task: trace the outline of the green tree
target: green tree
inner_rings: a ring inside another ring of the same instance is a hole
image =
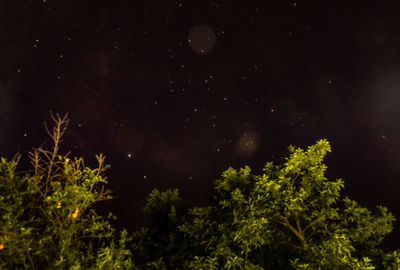
[[[104,190],[104,185],[108,183],[101,174],[108,167],[103,165],[105,156],[96,156],[99,163],[99,167],[93,170],[84,166],[83,158],[72,160],[68,158],[69,153],[64,156],[58,155],[60,139],[64,132],[68,123],[67,114],[61,119],[57,113],[57,119],[51,114],[52,119],[57,123],[51,133],[45,124],[46,130],[54,142],[52,151],[34,148],[35,152],[29,152],[32,164],[34,169],[23,175],[14,172],[21,156],[18,154],[8,163],[5,158],[1,158],[0,165],[0,269],[134,269],[130,251],[126,246],[130,240],[125,230],[118,232],[110,226],[109,219],[115,217],[110,212],[107,219],[98,215],[93,207],[95,203],[112,198],[109,190]]]
[[[178,231],[177,227],[185,222],[188,213],[187,208],[183,206],[182,202],[177,189],[169,189],[162,193],[158,189],[154,189],[148,196],[146,205],[143,210],[152,217],[154,222],[150,233],[148,228],[143,228],[139,231],[134,233],[131,247],[133,251],[133,259],[140,269],[182,269],[183,263],[187,254],[185,251],[186,247],[186,243],[183,238],[183,234]]]
[[[248,165],[238,170],[229,167],[215,183],[215,189],[206,207],[196,207],[189,210],[184,206],[177,190],[169,189],[163,193],[156,189],[149,194],[144,210],[154,221],[151,228],[143,228],[129,236],[126,230],[117,232],[108,221],[115,217],[110,212],[107,218],[97,214],[93,206],[100,201],[112,198],[109,190],[103,190],[108,181],[102,175],[106,168],[103,155],[96,156],[100,166],[93,170],[85,166],[82,158],[72,160],[67,156],[58,155],[58,145],[68,123],[67,114],[62,120],[57,114],[57,119],[52,115],[56,125],[51,133],[45,126],[55,145],[51,152],[39,148],[29,154],[34,169],[24,174],[14,172],[21,155],[17,155],[10,161],[0,158],[0,269],[210,269],[400,269],[400,251],[384,251],[380,246],[385,236],[391,233],[395,219],[386,207],[378,206],[373,213],[347,197],[341,198],[339,193],[344,186],[343,180],[329,181],[324,175],[327,168],[322,162],[327,153],[331,151],[328,141],[320,140],[306,151],[289,145],[289,153],[283,165],[266,164],[261,175],[253,175]]]
[[[394,216],[384,207],[378,206],[374,213],[348,198],[340,198],[340,191],[345,186],[342,180],[329,181],[324,175],[327,168],[322,162],[327,153],[332,151],[328,141],[320,140],[306,151],[289,145],[289,155],[283,165],[274,165],[271,161],[266,164],[261,175],[253,175],[248,165],[238,171],[231,168],[222,173],[222,179],[217,180],[212,198],[207,206],[190,209],[190,216],[178,215],[176,209],[182,208],[177,190],[168,190],[163,193],[155,190],[148,198],[146,211],[163,222],[155,223],[165,227],[158,230],[158,235],[145,229],[135,235],[136,239],[146,239],[146,247],[137,243],[132,248],[136,251],[138,261],[143,253],[147,254],[147,262],[142,261],[142,269],[400,269],[400,251],[385,252],[379,246],[385,236],[392,231]],[[165,251],[174,250],[174,255]]]

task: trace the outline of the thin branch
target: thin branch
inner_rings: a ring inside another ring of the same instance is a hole
[[[296,215],[295,218],[297,229],[300,233],[304,233],[303,232],[300,225],[299,217]]]
[[[293,192],[293,186],[295,181],[299,175],[301,171],[299,171],[292,181],[291,183],[290,192],[290,196]]]
[[[67,112],[63,119],[62,120],[58,114],[57,115],[57,119],[55,119],[55,118],[51,111],[50,110],[51,117],[56,123],[56,127],[53,127],[53,134],[51,134],[47,127],[47,125],[45,121],[44,123],[46,130],[54,142],[53,152],[51,153],[52,155],[50,161],[49,159],[49,164],[46,182],[45,190],[45,194],[47,194],[48,190],[48,183],[50,180],[50,178],[55,157],[57,156],[58,149],[58,145],[60,141],[60,139],[66,129],[67,126],[69,122],[68,118],[68,114]],[[65,124],[65,126],[61,132],[61,125],[62,125]]]
[[[279,219],[277,220],[273,220],[284,226],[289,228],[297,237],[301,242],[301,246],[304,248],[305,247],[305,243],[304,234],[300,227],[300,225],[298,225],[298,228],[300,228],[300,230],[298,230],[291,225],[287,217],[279,217]],[[297,221],[296,222],[297,224]]]
[[[309,223],[304,229],[304,232],[309,228],[315,224],[321,219],[319,218],[315,219],[313,222]]]

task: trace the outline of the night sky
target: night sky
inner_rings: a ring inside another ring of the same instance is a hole
[[[27,152],[45,142],[49,150],[53,142],[46,132],[43,123],[53,126],[49,111],[63,115],[68,112],[70,121],[60,147],[61,155],[71,150],[71,156],[84,156],[86,166],[97,168],[96,154],[103,153],[111,168],[104,172],[117,199],[101,204],[119,217],[118,223],[132,231],[147,224],[142,211],[146,197],[152,189],[178,188],[187,206],[204,205],[213,188],[213,183],[229,165],[237,169],[248,164],[257,175],[268,160],[280,165],[289,145],[306,148],[320,139],[327,139],[333,148],[325,160],[328,180],[342,179],[346,182],[343,193],[371,210],[377,205],[385,205],[399,220],[400,156],[400,36],[399,1],[213,1],[31,0],[0,0],[0,155],[11,159],[16,152],[23,154],[18,169],[30,169]],[[400,237],[399,223],[395,222],[395,230],[384,244],[397,248]]]

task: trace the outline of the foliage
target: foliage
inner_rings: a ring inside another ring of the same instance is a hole
[[[164,192],[155,189],[149,194],[144,211],[153,218],[154,224],[151,236],[147,228],[133,234],[132,250],[134,260],[140,269],[181,269],[182,263],[185,259],[186,253],[186,244],[181,233],[177,231],[177,227],[184,222],[187,214],[187,210],[183,205],[177,189],[169,189]]]
[[[320,140],[306,151],[289,146],[289,156],[284,164],[278,166],[269,161],[265,166],[263,175],[253,175],[248,165],[238,171],[232,168],[227,169],[216,182],[212,200],[207,206],[190,209],[191,219],[184,216],[177,217],[171,203],[180,201],[177,191],[167,190],[164,194],[157,191],[150,194],[146,207],[147,212],[169,217],[173,217],[167,231],[164,231],[164,237],[173,240],[168,243],[168,250],[175,248],[179,261],[161,252],[152,251],[167,248],[166,242],[160,241],[147,231],[142,231],[141,237],[147,239],[145,252],[154,261],[160,261],[166,263],[159,269],[400,269],[400,251],[385,252],[378,247],[384,237],[392,231],[392,222],[396,220],[386,207],[378,206],[374,214],[347,197],[340,199],[340,192],[344,185],[343,180],[328,181],[324,174],[327,168],[322,162],[327,153],[331,151],[328,141]],[[157,269],[146,266],[142,264],[143,269]],[[180,261],[180,265],[167,263]]]
[[[103,185],[108,182],[100,175],[105,169],[103,165],[104,159],[102,155],[96,157],[99,163],[99,168],[92,170],[84,166],[83,158],[71,160],[66,156],[58,155],[58,145],[68,123],[67,115],[62,119],[57,115],[57,119],[52,115],[53,120],[57,123],[52,133],[45,127],[54,142],[53,152],[38,148],[33,153],[29,152],[34,169],[32,174],[19,175],[14,171],[21,156],[17,155],[9,163],[2,157],[0,163],[0,269],[134,269],[130,251],[126,246],[130,239],[125,230],[119,233],[112,228],[108,220],[115,217],[110,213],[107,219],[102,217],[93,209],[93,205],[99,201],[111,199],[110,190],[105,190]],[[42,161],[42,155],[47,159]]]
[[[110,213],[107,218],[98,215],[93,206],[100,201],[111,199],[110,190],[103,190],[107,179],[101,175],[106,168],[102,154],[96,157],[100,165],[93,170],[85,166],[82,158],[72,160],[67,156],[58,155],[58,145],[68,123],[67,117],[51,116],[57,124],[52,133],[45,126],[55,145],[51,152],[39,148],[30,154],[33,170],[23,175],[15,173],[20,156],[18,155],[8,162],[5,158],[0,158],[0,269],[225,269],[400,269],[400,251],[384,251],[379,247],[383,240],[392,230],[395,219],[386,207],[378,206],[373,213],[347,197],[341,198],[339,193],[344,187],[343,179],[329,180],[323,175],[327,169],[322,160],[331,149],[327,140],[321,140],[304,150],[290,146],[288,155],[283,165],[266,164],[261,175],[252,174],[248,165],[238,170],[229,167],[216,182],[211,199],[206,206],[187,209],[184,205],[177,189],[161,192],[156,189],[149,194],[144,211],[154,219],[151,228],[144,228],[129,235],[126,230],[117,232],[108,221],[117,218]]]

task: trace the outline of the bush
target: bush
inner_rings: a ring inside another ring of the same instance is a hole
[[[99,163],[99,167],[93,170],[84,166],[83,158],[72,160],[68,158],[69,153],[65,156],[58,155],[58,145],[68,123],[67,114],[62,120],[57,113],[57,119],[51,115],[56,124],[51,133],[45,126],[54,143],[52,151],[37,149],[33,152],[29,152],[34,170],[22,176],[14,172],[21,156],[17,154],[11,161],[1,158],[0,169],[0,269],[134,269],[130,250],[125,246],[130,240],[126,231],[116,232],[109,223],[109,218],[116,218],[110,212],[108,217],[104,218],[97,214],[93,207],[95,203],[112,198],[109,190],[104,190],[104,184],[108,184],[101,174],[107,167],[103,166],[104,158],[101,154],[96,157]]]
[[[93,207],[97,202],[113,198],[104,188],[108,181],[101,175],[107,168],[104,164],[104,155],[96,156],[99,166],[93,170],[85,166],[82,158],[72,160],[67,156],[58,155],[58,145],[68,123],[67,115],[63,118],[51,116],[56,123],[51,133],[45,126],[55,145],[51,152],[40,148],[29,153],[34,169],[23,175],[15,172],[20,156],[16,155],[11,161],[0,158],[0,269],[200,269],[385,269],[400,269],[400,251],[384,251],[379,246],[393,228],[394,217],[386,207],[378,206],[373,213],[347,197],[341,199],[340,192],[345,185],[342,179],[328,180],[324,175],[327,167],[321,162],[331,149],[328,141],[320,140],[305,151],[289,146],[289,155],[283,165],[275,165],[271,162],[266,163],[262,175],[252,174],[250,167],[246,166],[238,171],[232,168],[227,169],[216,182],[212,198],[205,207],[195,207],[189,210],[183,204],[178,191],[169,189],[163,192],[156,189],[149,194],[144,211],[154,219],[154,225],[151,229],[143,228],[129,236],[126,230],[118,232],[108,222],[116,217],[110,213],[107,218],[98,215]]]
[[[178,191],[152,192],[148,198],[145,210],[151,214],[158,213],[152,217],[157,221],[164,217],[161,223],[167,230],[152,230],[156,233],[141,232],[140,239],[147,239],[147,251],[135,253],[137,257],[144,253],[155,262],[161,262],[165,264],[162,269],[363,269],[400,269],[400,251],[383,251],[379,246],[383,240],[393,229],[394,216],[384,207],[378,206],[374,213],[348,198],[340,198],[340,192],[344,185],[343,179],[329,180],[323,175],[327,168],[322,162],[327,153],[331,151],[328,141],[320,140],[306,151],[289,146],[289,155],[283,165],[274,165],[271,161],[266,164],[261,175],[252,174],[250,167],[246,166],[238,171],[231,168],[222,173],[222,178],[216,181],[212,200],[204,207],[196,207],[189,210],[190,216],[184,214],[178,215],[176,209],[181,209]],[[154,269],[148,263],[141,265],[141,269]]]

